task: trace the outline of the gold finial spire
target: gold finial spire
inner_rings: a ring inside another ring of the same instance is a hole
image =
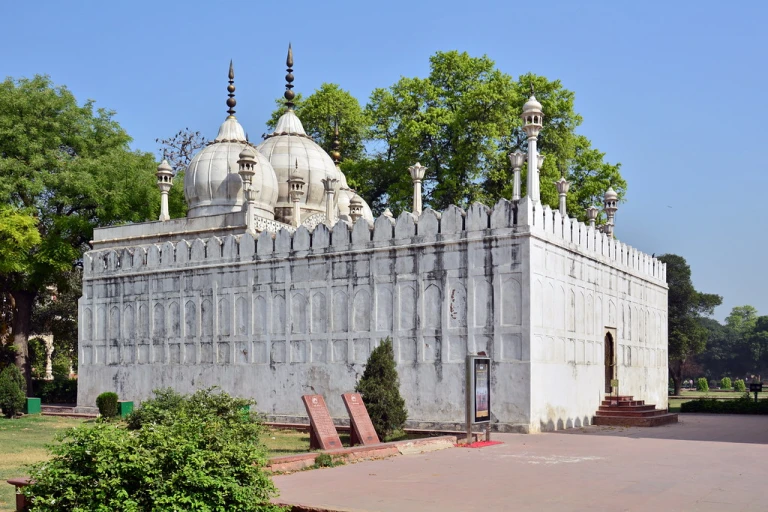
[[[332,142],[332,150],[330,155],[338,168],[340,161],[340,150],[339,152],[340,144],[339,137],[338,118],[336,118],[334,122],[334,138]]]
[[[285,78],[287,83],[286,84],[286,90],[284,94],[286,100],[285,104],[288,110],[292,110],[294,106],[293,100],[296,94],[292,90],[293,87],[292,82],[294,81],[293,70],[293,57],[291,44],[289,43],[287,58],[286,57],[287,74]]]
[[[229,117],[234,117],[235,112],[234,108],[236,105],[236,101],[234,97],[235,88],[234,83],[234,73],[233,62],[231,59],[229,68],[228,77],[229,85],[227,86],[228,94],[228,98],[226,103],[229,108],[228,111]]]

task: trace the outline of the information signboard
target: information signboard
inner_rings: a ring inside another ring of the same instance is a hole
[[[490,371],[491,361],[489,357],[483,356],[467,356],[467,423],[490,423],[491,415],[491,380]]]

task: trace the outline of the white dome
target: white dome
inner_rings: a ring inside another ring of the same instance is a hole
[[[317,212],[325,212],[325,194],[322,180],[329,176],[339,179],[341,174],[328,154],[306,134],[300,121],[292,110],[288,110],[279,119],[274,132],[256,147],[269,161],[277,176],[278,194],[276,208],[288,208],[292,206],[288,189],[288,179],[298,164],[298,175],[302,177],[306,183],[305,192],[300,201],[303,216]]]
[[[242,127],[233,116],[229,116],[220,127],[217,138],[194,156],[185,174],[184,189],[188,207],[187,217],[198,217],[240,211],[244,202],[242,182],[238,172],[237,162],[240,152],[250,145],[247,141]],[[256,206],[257,215],[274,220],[274,208],[278,194],[277,177],[268,159],[256,152],[257,172],[253,179],[253,185],[258,191]]]
[[[524,105],[522,111],[524,114],[528,112],[542,112],[542,106],[540,102],[536,99],[534,95],[531,95],[528,100]]]

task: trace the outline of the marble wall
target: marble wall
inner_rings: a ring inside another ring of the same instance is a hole
[[[92,407],[99,392],[114,390],[124,399],[140,401],[158,387],[171,386],[183,392],[218,384],[231,393],[256,398],[259,410],[274,417],[305,416],[300,396],[307,393],[323,393],[333,416],[345,416],[340,394],[352,390],[372,349],[387,335],[393,338],[403,393],[412,423],[451,425],[464,420],[464,359],[468,353],[487,352],[493,359],[493,414],[500,430],[537,430],[561,419],[591,415],[598,406],[592,388],[603,384],[601,341],[612,314],[620,329],[621,360],[633,360],[638,382],[651,361],[664,366],[663,386],[666,391],[666,332],[657,330],[666,312],[666,287],[656,269],[635,269],[625,262],[603,255],[594,231],[591,246],[566,241],[532,222],[516,223],[512,204],[503,200],[492,209],[476,203],[466,212],[453,206],[441,213],[425,210],[418,218],[406,212],[396,220],[381,216],[372,227],[362,218],[352,227],[341,221],[332,226],[262,234],[257,239],[244,232],[188,241],[179,239],[144,245],[114,237],[114,229],[85,258],[83,297],[80,302],[80,345],[79,406]],[[561,391],[540,368],[579,368],[560,381],[574,389]],[[569,410],[558,405],[576,392],[591,396]],[[649,396],[660,386],[648,384]]]

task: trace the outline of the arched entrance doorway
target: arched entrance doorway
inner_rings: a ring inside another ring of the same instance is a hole
[[[613,337],[609,331],[605,336],[604,343],[605,358],[604,362],[605,366],[605,392],[609,394],[612,392],[611,382],[615,377],[614,352],[614,342]]]

